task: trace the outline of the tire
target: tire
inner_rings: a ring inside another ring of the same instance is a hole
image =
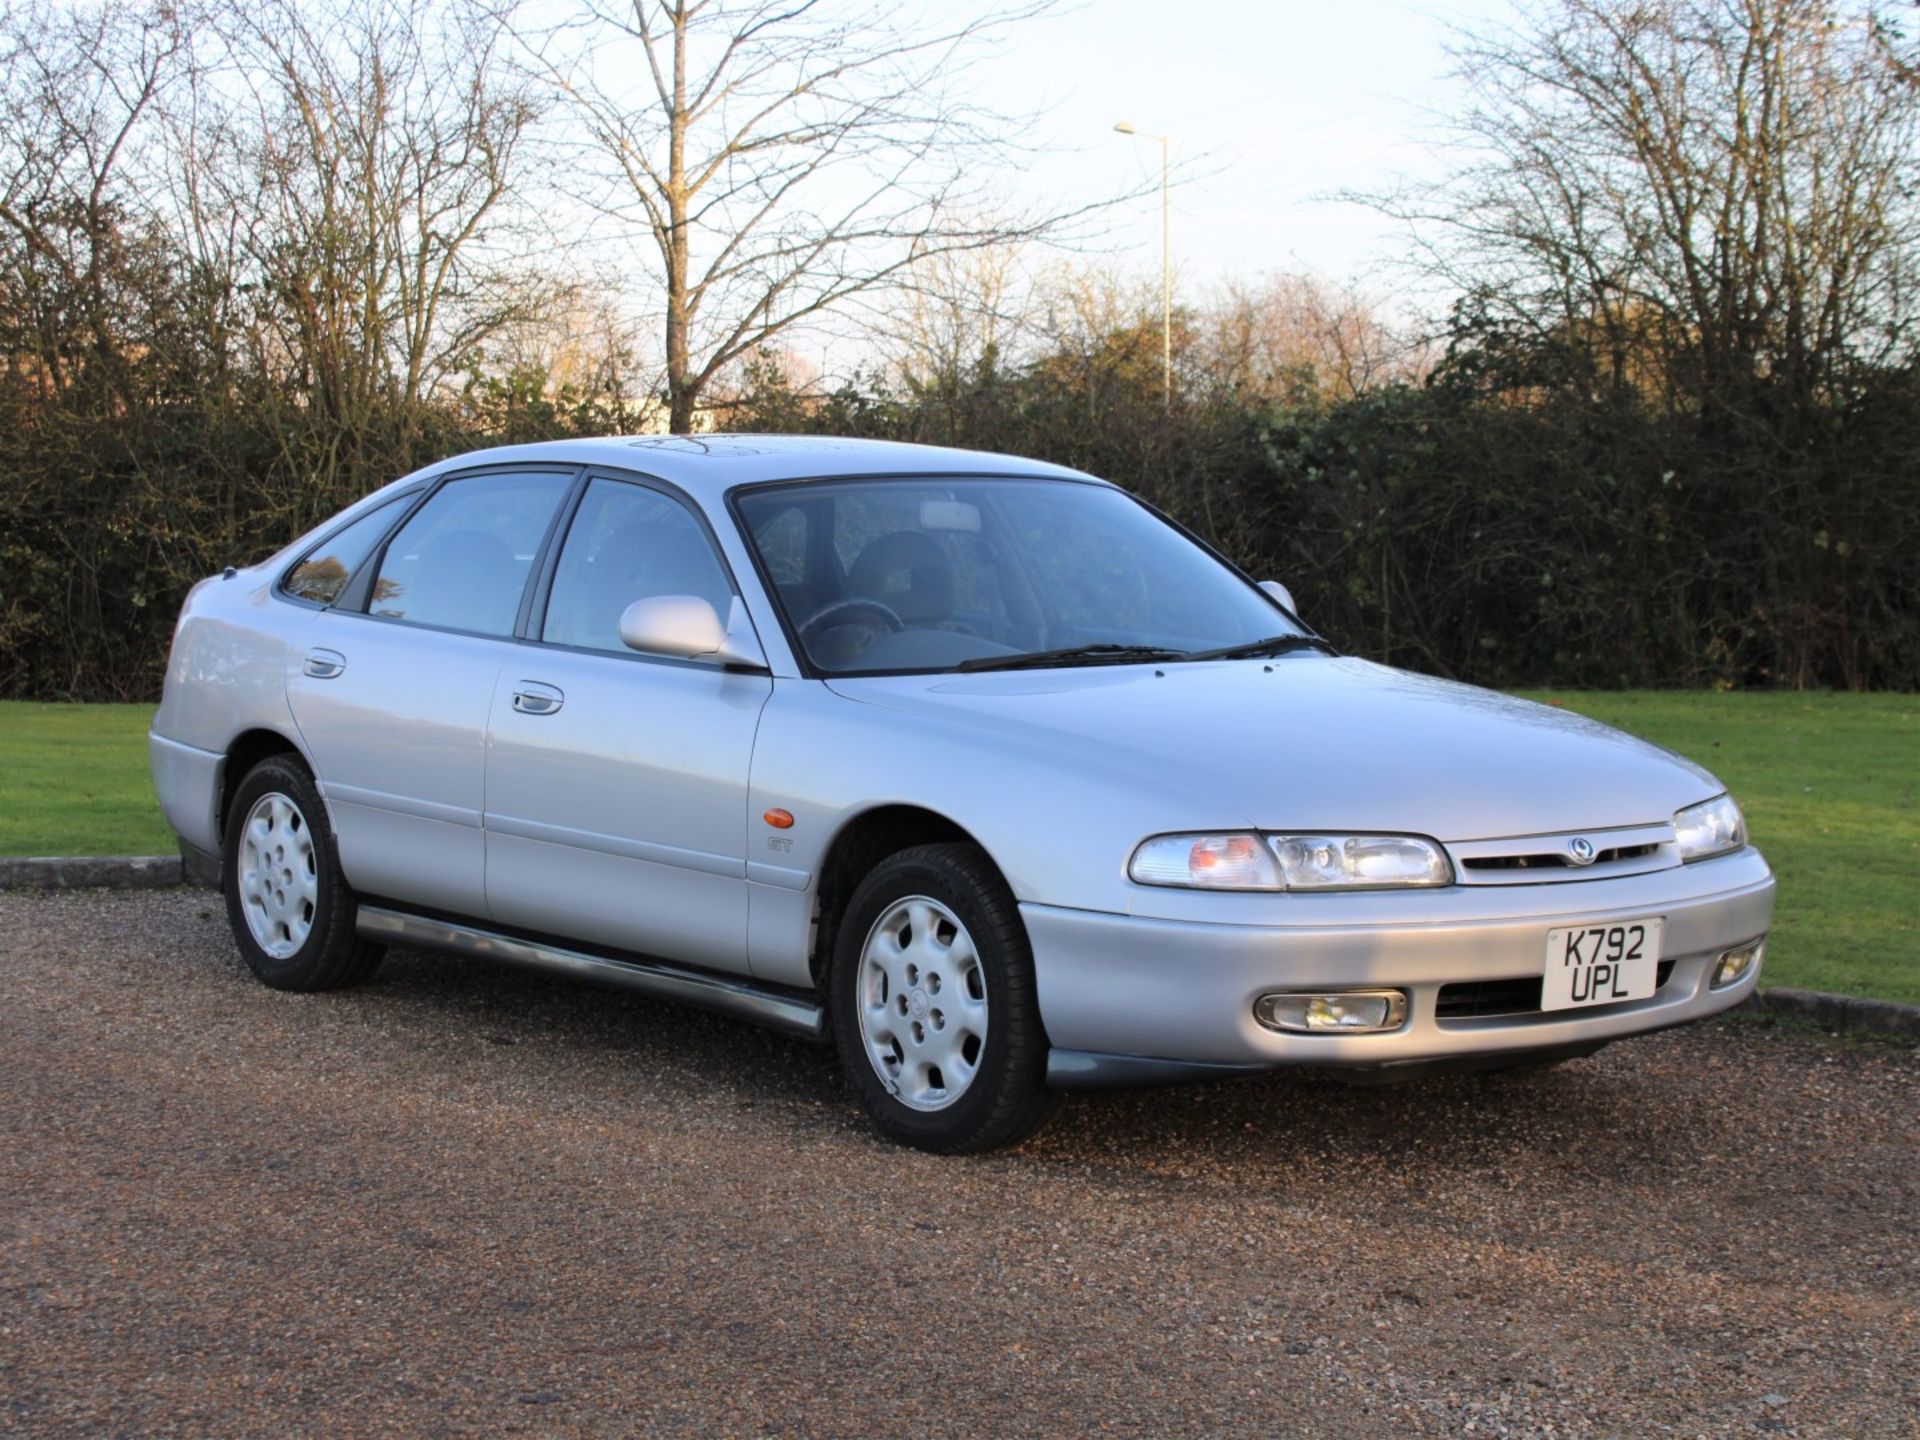
[[[1038,1131],[1059,1106],[1044,1084],[1048,1045],[1039,1014],[1030,946],[1012,894],[986,854],[974,845],[949,843],[914,847],[884,860],[857,886],[839,923],[829,978],[829,1007],[836,1044],[853,1090],[879,1130],[894,1141],[935,1153],[981,1152],[1017,1143]]]
[[[355,934],[357,902],[342,873],[325,808],[309,769],[294,755],[275,755],[256,764],[237,786],[226,819],[223,850],[223,883],[230,926],[245,962],[259,981],[275,989],[298,992],[324,991],[361,983],[373,973],[385,951]]]

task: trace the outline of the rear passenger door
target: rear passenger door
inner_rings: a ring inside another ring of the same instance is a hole
[[[475,917],[486,917],[483,829],[486,724],[497,677],[510,654],[535,570],[576,469],[490,471],[453,477],[438,486],[319,617],[289,661],[288,696],[334,823],[343,868],[351,885],[364,893]]]
[[[726,620],[737,590],[699,512],[679,494],[638,478],[591,477],[559,547],[547,598],[530,616],[527,639],[496,679],[486,763],[487,893],[492,915],[505,924],[723,970],[747,970],[747,784],[756,726],[773,686],[768,674],[733,671],[711,663],[637,654],[619,641],[619,617],[633,601],[657,595],[700,595]]]

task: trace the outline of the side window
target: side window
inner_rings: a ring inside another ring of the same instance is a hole
[[[372,591],[371,614],[493,636],[511,636],[533,558],[555,509],[573,479],[565,473],[487,474],[455,480],[442,487],[398,532],[388,546]]]
[[[669,496],[640,485],[598,478],[591,481],[571,524],[555,570],[542,638],[552,643],[626,653],[619,636],[619,618],[635,600],[663,595],[692,595],[707,599],[725,622],[734,593],[703,526],[685,506]]]
[[[392,499],[338,531],[308,552],[286,575],[281,586],[287,594],[323,605],[332,604],[407,504],[413,500],[415,492]]]

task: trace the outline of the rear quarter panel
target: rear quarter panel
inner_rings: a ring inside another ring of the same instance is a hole
[[[175,632],[160,704],[155,714],[149,743],[153,780],[163,814],[181,839],[196,851],[214,855],[220,848],[220,800],[227,753],[240,735],[253,730],[271,731],[305,754],[287,699],[284,673],[291,646],[317,612],[272,598],[271,578],[278,571],[261,569],[203,581],[190,592]]]
[[[251,729],[271,729],[300,745],[285,690],[285,671],[289,650],[314,620],[318,610],[274,597],[274,582],[311,543],[384,503],[393,493],[419,481],[436,466],[390,483],[319,523],[258,564],[199,582],[187,595],[177,624],[153,733],[178,743],[223,753],[237,736]]]
[[[273,598],[270,577],[254,570],[202,582],[189,595],[171,650],[162,699],[152,728],[162,737],[204,750],[224,752],[238,735],[256,727],[277,731],[296,743],[298,739],[284,687],[288,650],[318,612]]]

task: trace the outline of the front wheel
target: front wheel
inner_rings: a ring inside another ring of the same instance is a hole
[[[295,756],[278,754],[260,762],[240,781],[228,811],[225,835],[225,889],[230,926],[247,965],[257,978],[274,989],[317,992],[358,983],[371,975],[384,950],[359,938],[355,930],[357,904],[341,871],[323,803],[311,774]]]
[[[1030,947],[1013,897],[988,857],[973,844],[937,844],[905,850],[880,863],[858,886],[839,925],[830,978],[830,1003],[837,1046],[854,1090],[879,1129],[891,1139],[929,1151],[952,1153],[987,1150],[1015,1143],[1041,1129],[1059,1103],[1044,1087],[1047,1042],[1040,1022]]]

